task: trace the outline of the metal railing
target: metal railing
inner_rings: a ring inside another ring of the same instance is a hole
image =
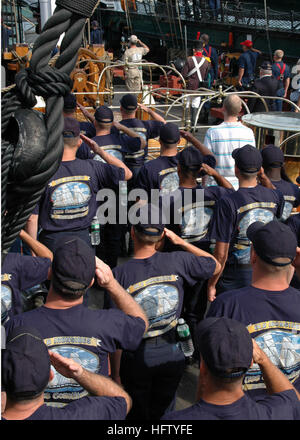
[[[178,2],[179,8],[179,16],[181,20],[203,22],[215,22],[229,24],[237,24],[248,28],[261,29],[265,29],[267,25],[270,30],[277,30],[291,32],[300,32],[300,13],[293,11],[276,11],[268,7],[266,15],[264,10],[256,7],[249,3],[228,1],[221,2],[221,8],[217,11],[210,9],[207,3],[204,7],[198,6],[194,7],[186,1],[183,0]],[[148,15],[158,15],[160,19],[164,18],[178,21],[178,11],[175,3],[172,7],[170,4],[167,11],[165,2],[161,1],[151,2],[153,1],[145,0],[141,3],[137,3],[137,13]],[[172,8],[172,14],[170,14],[170,8]]]

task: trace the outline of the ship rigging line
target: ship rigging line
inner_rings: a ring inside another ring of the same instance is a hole
[[[172,42],[173,48],[175,45],[173,34],[173,29],[171,16],[169,8],[169,0],[166,0],[167,11],[168,17],[169,26]]]
[[[163,34],[160,26],[159,21],[157,17],[156,11],[157,7],[157,0],[154,0],[154,5],[155,9],[154,13],[155,21],[157,25],[159,32],[160,35],[162,40],[166,41],[165,39],[165,35]],[[145,1],[143,1],[143,2],[145,6]],[[152,20],[153,18],[153,13],[152,15]],[[146,8],[145,9],[146,11]]]
[[[170,1],[170,7],[172,19],[173,24],[174,28],[174,31],[176,43],[176,46],[178,49],[179,45],[177,36],[176,27],[176,23],[174,13],[173,1],[171,0]]]
[[[266,18],[266,33],[268,44],[269,53],[270,59],[271,64],[272,62],[272,52],[270,40],[269,34],[268,19],[267,2],[268,1],[264,0],[265,20]]]
[[[128,29],[129,30],[131,35],[133,34],[132,23],[131,24],[130,14],[128,6],[128,0],[125,0],[124,4],[125,6],[125,10],[126,18]]]
[[[181,37],[182,45],[183,51],[184,49],[184,40],[183,36],[181,20],[180,15],[180,10],[178,2],[178,0],[176,0],[176,10],[177,12],[179,25]]]

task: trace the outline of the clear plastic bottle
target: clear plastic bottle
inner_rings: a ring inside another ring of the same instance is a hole
[[[97,216],[95,216],[92,221],[91,226],[91,244],[94,246],[96,246],[100,244],[100,225]]]
[[[186,358],[187,357],[188,358],[192,356],[194,352],[194,348],[193,343],[190,332],[189,327],[185,322],[186,321],[182,318],[181,317],[178,321],[177,329],[177,333],[179,337],[179,340],[181,348]]]
[[[120,181],[119,184],[119,194],[121,206],[126,206],[127,208],[127,202],[128,204],[127,197],[127,182],[125,181]]]

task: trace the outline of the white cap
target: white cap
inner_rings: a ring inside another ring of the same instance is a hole
[[[179,318],[178,323],[179,324],[184,324],[185,322],[186,321],[182,318]]]
[[[132,43],[137,43],[138,39],[136,35],[132,35],[129,37],[129,41]]]

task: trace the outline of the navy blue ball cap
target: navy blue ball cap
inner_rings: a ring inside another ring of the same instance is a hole
[[[270,144],[261,150],[261,153],[263,161],[263,167],[272,168],[281,168],[284,163],[284,155],[281,149],[272,144]]]
[[[70,138],[79,137],[80,135],[80,126],[79,122],[75,119],[70,117],[66,117],[65,116],[64,121],[63,138]]]
[[[180,165],[181,166],[188,169],[195,169],[200,168],[203,162],[204,157],[200,151],[196,148],[194,146],[191,146],[187,147],[178,154],[178,161]]]
[[[113,122],[114,118],[113,111],[109,108],[106,106],[101,106],[97,108],[94,115],[95,119],[99,122],[105,123],[109,123]]]
[[[95,255],[93,250],[86,242],[75,236],[70,236],[63,241],[55,250],[53,258],[52,267],[53,279],[61,285],[74,290],[86,289],[90,284],[95,274],[96,267],[95,264]]]
[[[235,320],[223,317],[219,318],[207,318],[201,321],[197,327],[196,334],[199,350],[210,372],[215,376],[227,378],[241,377],[249,368],[252,362],[253,350],[253,346],[252,339],[245,325]],[[236,372],[229,372],[234,369]]]
[[[73,93],[70,93],[64,97],[64,109],[71,110],[76,109],[77,104],[76,97]]]
[[[137,109],[137,98],[135,95],[131,94],[126,94],[121,98],[120,103],[123,109],[131,111],[133,111]]]
[[[262,260],[271,265],[278,266],[285,266],[291,264],[296,255],[297,239],[295,235],[289,227],[277,220],[274,220],[266,224],[260,221],[252,223],[247,230],[247,236],[252,243],[256,253]]]
[[[159,209],[156,205],[152,204],[147,204],[139,208],[136,216],[140,218],[139,222],[134,226],[137,231],[150,236],[159,236],[163,233],[165,226],[165,222],[163,214],[161,209]]]
[[[262,165],[262,156],[259,150],[248,144],[240,148],[236,148],[232,153],[232,156],[235,160],[236,167],[240,170],[249,173],[257,173],[260,169]]]
[[[160,131],[160,138],[163,143],[170,144],[174,144],[179,142],[180,138],[180,134],[178,126],[173,123],[169,122],[162,126],[162,127]]]
[[[43,392],[49,382],[50,366],[50,359],[47,347],[38,331],[32,328],[26,327],[15,327],[9,334],[6,341],[6,348],[1,351],[1,370],[2,388],[10,395],[18,399],[34,397]]]

